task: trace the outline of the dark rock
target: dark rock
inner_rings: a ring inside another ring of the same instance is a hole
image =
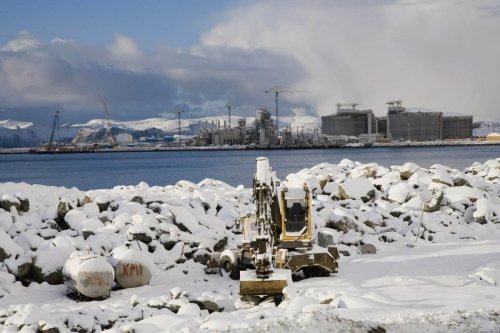
[[[97,207],[98,205],[99,211],[99,212],[103,213],[101,212],[107,211],[110,206],[111,203],[109,202],[96,202]]]
[[[166,250],[171,250],[177,243],[177,241],[169,240],[167,241],[163,243],[162,243]]]
[[[6,211],[9,212],[11,209],[11,207],[15,207],[17,211],[20,211],[21,206],[19,202],[12,202],[6,199],[2,200],[0,200],[0,208],[2,208]]]
[[[206,264],[210,261],[211,255],[209,252],[203,249],[200,249],[196,251],[193,256],[194,261],[199,263],[203,265],[208,265]]]
[[[30,278],[32,273],[33,269],[34,266],[32,262],[25,262],[18,267],[16,277],[20,280],[22,280]]]
[[[401,211],[396,208],[396,209],[390,212],[390,216],[391,215],[395,217],[398,218],[403,214],[405,213]]]
[[[20,198],[18,197],[20,204],[20,210],[23,212],[28,212],[30,207],[30,204],[29,199],[25,198]]]
[[[82,235],[85,241],[86,239],[87,241],[87,238],[93,235],[95,235],[95,233],[93,231],[89,230],[84,230],[82,231]]]
[[[345,233],[349,231],[350,230],[356,230],[357,232],[357,226],[354,222],[349,220],[348,218],[342,217],[338,219],[335,219],[326,223],[325,226],[328,228],[334,229],[338,231],[341,231]]]
[[[333,240],[333,236],[329,233],[324,231],[319,231],[317,235],[317,242],[318,246],[325,248],[326,248],[329,246],[334,244]]]
[[[462,177],[457,177],[453,179],[454,184],[452,185],[457,186],[469,186],[469,184],[467,180]]]
[[[218,241],[214,246],[214,251],[216,252],[220,252],[224,250],[227,246],[228,239],[226,235],[225,237]]]
[[[224,308],[219,306],[218,304],[210,300],[202,300],[199,299],[195,300],[189,301],[196,304],[200,307],[201,310],[208,310],[209,313],[218,312],[224,311],[223,310]]]
[[[375,190],[373,190],[369,191],[366,195],[366,196],[361,197],[361,200],[365,203],[366,203],[372,200],[375,196]]]
[[[157,214],[160,214],[161,212],[161,207],[160,203],[156,202],[150,202],[148,203],[147,204],[148,208],[152,210],[151,211]]]
[[[364,222],[365,225],[370,228],[374,229],[376,225],[371,221],[368,220]]]
[[[131,200],[131,202],[135,202],[140,204],[144,204],[144,199],[142,197],[138,196],[134,196]]]
[[[148,244],[152,241],[152,237],[144,233],[133,233],[135,234],[130,234],[131,238],[132,236],[132,240],[137,240],[142,242],[146,244]]]
[[[45,276],[42,272],[41,268],[34,265],[33,265],[32,269],[33,275],[33,280],[37,282],[38,283],[46,282],[51,285],[56,285],[63,284],[63,281],[62,268],[57,269],[55,272],[51,272]]]
[[[350,256],[350,252],[345,250],[341,250],[338,252],[344,256]]]
[[[4,260],[9,258],[10,256],[10,255],[6,253],[4,249],[0,247],[0,262],[3,262]]]

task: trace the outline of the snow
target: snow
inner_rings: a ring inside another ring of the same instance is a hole
[[[0,229],[0,247],[9,257],[14,256],[18,256],[24,254],[24,249],[13,240],[11,238],[6,232]]]
[[[345,192],[349,198],[359,199],[367,196],[369,192],[374,190],[373,184],[367,178],[363,177],[356,178],[350,179],[339,185]]]
[[[389,200],[394,201],[400,204],[402,204],[406,202],[409,196],[412,191],[412,187],[407,183],[398,183],[389,189],[389,193],[388,198]]]
[[[11,198],[24,197],[30,201],[30,210],[26,212],[0,210],[0,246],[10,257],[0,262],[0,330],[8,332],[36,332],[40,326],[66,331],[149,332],[167,331],[290,332],[317,331],[365,332],[379,328],[390,332],[498,331],[500,321],[500,182],[497,176],[500,162],[499,158],[476,164],[462,171],[439,165],[426,169],[414,164],[387,167],[344,160],[337,165],[323,163],[288,176],[318,188],[312,200],[311,214],[316,230],[313,239],[336,244],[341,254],[338,274],[288,282],[283,301],[278,306],[271,299],[259,301],[239,297],[239,282],[217,274],[205,274],[205,266],[193,259],[200,253],[214,253],[217,242],[233,249],[240,244],[242,235],[233,233],[234,219],[254,212],[250,189],[234,187],[217,180],[206,179],[198,184],[180,180],[175,186],[151,187],[144,183],[133,186],[120,186],[107,190],[82,191],[57,187],[10,183],[0,184],[0,193]],[[44,274],[55,273],[67,264],[66,272],[85,268],[91,271],[106,269],[111,258],[144,262],[153,275],[149,284],[127,289],[113,289],[109,298],[103,300],[81,301],[67,296],[67,288],[60,284],[37,283],[21,275],[23,264],[34,263]],[[99,260],[98,264],[86,267],[67,261],[73,252]],[[62,201],[73,205],[64,218],[70,229],[59,227],[58,204]],[[435,212],[422,212],[422,201],[434,205],[441,190],[444,198]],[[376,254],[362,255],[360,249],[365,243],[376,247]],[[271,279],[289,279],[290,275],[277,270]],[[132,241],[128,249],[129,236],[139,237],[139,233],[150,237]],[[254,277],[251,271],[241,273],[242,279]],[[458,178],[465,180],[467,185],[454,186]],[[99,205],[111,203],[106,211],[100,212]],[[418,224],[422,216],[422,226],[416,241]],[[93,232],[88,238],[83,238],[84,231]],[[131,199],[141,197],[143,203]],[[342,190],[348,196],[340,198]]]
[[[0,120],[0,127],[2,127],[8,129],[15,130],[19,128],[22,129],[27,129],[33,127],[33,123],[31,122],[25,122],[10,120]]]

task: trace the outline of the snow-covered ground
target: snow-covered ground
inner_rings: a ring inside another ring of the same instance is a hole
[[[277,306],[272,300],[239,299],[237,281],[204,271],[207,256],[212,252],[239,244],[241,236],[231,232],[236,218],[253,211],[250,189],[240,186],[235,188],[217,180],[206,179],[197,185],[184,180],[167,187],[151,187],[144,183],[90,191],[17,183],[0,183],[0,330],[7,332],[64,332],[68,331],[153,332],[229,331],[234,332],[387,332],[493,332],[500,330],[500,157],[483,163],[476,163],[462,171],[438,164],[426,170],[411,162],[401,166],[385,166],[343,160],[338,165],[323,163],[297,172],[298,176],[307,181],[316,194],[312,207],[316,246],[336,245],[341,253],[338,273],[329,277],[307,279],[295,282],[284,290],[285,300]],[[74,250],[90,250],[107,258],[114,249],[132,240],[132,247],[140,249],[154,261],[153,276],[149,285],[126,289],[113,288],[109,298],[103,300],[81,301],[62,284],[61,268]],[[361,254],[363,244],[373,244],[377,250],[377,254]],[[422,217],[422,224],[417,238],[418,225]]]

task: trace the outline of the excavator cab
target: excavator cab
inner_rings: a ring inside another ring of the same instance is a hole
[[[300,184],[300,186],[286,186],[282,188],[281,195],[281,230],[280,241],[285,248],[300,248],[309,247],[312,234],[310,211],[310,194],[307,185]]]
[[[306,231],[308,226],[307,219],[307,205],[305,200],[297,199],[291,199],[286,201],[285,202],[284,227],[284,232],[289,235],[297,233],[302,234]]]

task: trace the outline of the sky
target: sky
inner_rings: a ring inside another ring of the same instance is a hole
[[[500,120],[500,0],[376,0],[246,1],[240,0],[126,1],[0,0],[0,119],[50,123],[55,110],[61,110],[61,121],[82,122],[103,117],[102,100],[106,101],[111,119],[134,120],[159,117],[172,119],[180,109],[186,119],[227,114],[226,104],[232,105],[232,115],[251,116],[259,107],[268,107],[274,114],[274,95],[264,92],[276,86],[284,90],[279,95],[280,115],[325,115],[334,113],[336,103],[357,102],[360,109],[373,109],[378,117],[386,113],[386,101],[401,99],[404,106],[474,115],[475,120]]]

